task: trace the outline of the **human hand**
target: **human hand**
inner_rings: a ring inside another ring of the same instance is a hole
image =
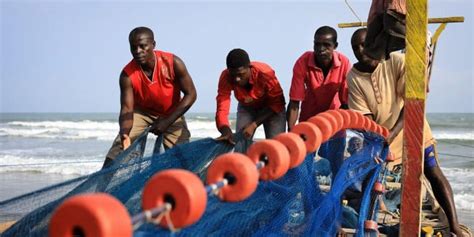
[[[228,126],[221,129],[221,136],[215,139],[215,140],[220,141],[226,141],[233,145],[235,145],[235,141],[233,139],[233,134],[231,129]]]
[[[158,119],[154,121],[151,127],[150,132],[158,136],[166,131],[169,126],[170,126],[171,122],[170,122],[165,118],[161,119]]]
[[[122,134],[120,135],[121,143],[123,150],[125,150],[131,145],[131,141],[130,137],[126,134]]]
[[[251,123],[246,125],[243,130],[243,134],[246,139],[251,139],[254,134],[257,127],[257,124],[254,122]]]

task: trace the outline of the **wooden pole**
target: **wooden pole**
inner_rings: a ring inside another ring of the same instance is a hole
[[[406,40],[405,85],[404,126],[404,131],[403,158],[401,207],[400,236],[419,236],[421,224],[421,204],[422,202],[421,193],[423,173],[424,145],[424,128],[425,110],[427,67],[427,26],[428,22],[427,11],[427,0],[411,0],[407,2],[406,29]]]
[[[454,17],[434,18],[429,18],[428,21],[429,24],[446,23],[459,23],[464,22],[464,17],[460,16],[456,16]],[[368,26],[367,25],[367,23],[365,22],[354,22],[350,23],[342,23],[338,24],[338,27],[341,28],[362,27]]]

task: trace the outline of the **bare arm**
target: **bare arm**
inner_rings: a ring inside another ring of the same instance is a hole
[[[288,131],[292,131],[291,130],[296,123],[296,122],[298,118],[300,103],[299,101],[291,100],[290,99],[287,110],[287,115]]]
[[[387,138],[387,143],[390,144],[393,142],[393,141],[397,136],[403,128],[404,122],[404,109],[403,107],[398,118],[394,126],[390,131],[390,133],[388,137]]]
[[[128,136],[132,127],[133,123],[133,115],[134,105],[133,90],[131,81],[127,74],[123,70],[120,76],[120,98],[121,106],[119,118],[120,134],[121,136],[126,135]]]
[[[195,101],[197,97],[196,90],[191,77],[188,72],[184,63],[179,57],[175,55],[173,59],[174,66],[175,80],[177,80],[179,86],[181,91],[184,95],[178,104],[175,110],[167,117],[159,120],[154,126],[154,133],[162,133],[173,123],[180,117],[192,106]]]

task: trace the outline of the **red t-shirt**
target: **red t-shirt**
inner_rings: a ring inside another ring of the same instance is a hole
[[[150,81],[145,74],[140,66],[132,59],[123,69],[130,79],[132,83],[134,98],[134,108],[151,114],[157,116],[169,115],[175,108],[181,98],[179,85],[177,81],[175,81],[173,62],[174,55],[173,54],[161,51],[155,51],[155,67],[153,73],[152,80]]]
[[[304,121],[317,114],[332,109],[337,109],[343,104],[347,104],[348,93],[347,89],[346,76],[351,68],[348,58],[334,50],[332,66],[325,80],[322,69],[316,66],[314,58],[314,54],[311,50],[303,54],[296,62],[293,69],[293,76],[290,91],[290,100],[302,101],[299,122]]]
[[[278,113],[284,110],[285,102],[283,91],[276,77],[274,70],[267,64],[259,62],[251,62],[250,68],[251,72],[249,83],[252,85],[250,91],[237,85],[231,78],[228,69],[225,69],[221,74],[219,81],[218,88],[216,118],[216,125],[219,128],[225,125],[229,126],[229,122],[228,118],[231,100],[230,97],[231,91],[234,91],[235,98],[243,105],[255,108],[261,108],[268,107],[274,112]]]

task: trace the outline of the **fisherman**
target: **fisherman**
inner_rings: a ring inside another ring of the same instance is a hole
[[[404,55],[398,52],[391,53],[389,59],[380,61],[372,59],[364,53],[364,44],[367,33],[367,29],[358,29],[353,35],[351,41],[353,51],[358,62],[354,64],[347,77],[349,93],[349,108],[362,113],[384,127],[390,129],[390,134],[387,140],[391,151],[399,162],[401,161],[403,145],[403,118],[404,96],[405,81],[404,77],[405,69],[405,59]],[[425,157],[424,164],[424,173],[431,185],[436,198],[447,215],[452,233],[462,237],[462,232],[458,223],[456,211],[451,187],[439,166],[435,146],[435,141],[431,133],[430,127],[425,117],[424,134]]]
[[[177,144],[188,142],[190,137],[190,133],[183,115],[195,102],[197,95],[192,79],[189,74],[183,61],[177,56],[167,52],[155,50],[156,44],[152,30],[146,27],[137,27],[130,32],[129,37],[130,48],[133,58],[122,71],[120,77],[120,98],[121,106],[119,118],[120,131],[106,157],[103,168],[110,166],[117,155],[127,148],[147,127],[151,126],[150,131],[156,135],[163,135],[163,145],[166,150]]]
[[[337,38],[337,32],[332,27],[326,26],[322,26],[316,30],[314,37],[313,51],[308,51],[299,57],[294,66],[290,92],[290,101],[288,105],[287,112],[288,130],[290,131],[298,120],[302,122],[307,120],[313,116],[331,109],[347,108],[347,91],[346,76],[351,66],[347,57],[339,52],[335,51],[338,45]],[[328,158],[331,162],[331,169],[333,176],[333,180],[344,159],[345,137],[345,132],[339,132],[327,142],[322,144],[318,153],[321,157]],[[301,101],[301,112],[299,111]]]
[[[232,135],[233,135],[228,118],[230,105],[231,101],[230,96],[233,90],[235,97],[238,101],[236,125],[236,131],[241,131],[246,139],[251,139],[253,136],[257,127],[263,124],[266,138],[269,139],[286,130],[285,109],[285,100],[282,89],[273,69],[267,64],[260,62],[251,61],[247,52],[242,49],[237,48],[230,51],[227,56],[226,61],[227,69],[223,70],[220,77],[218,87],[216,119],[216,125],[221,135],[217,140],[223,140],[235,144]]]

